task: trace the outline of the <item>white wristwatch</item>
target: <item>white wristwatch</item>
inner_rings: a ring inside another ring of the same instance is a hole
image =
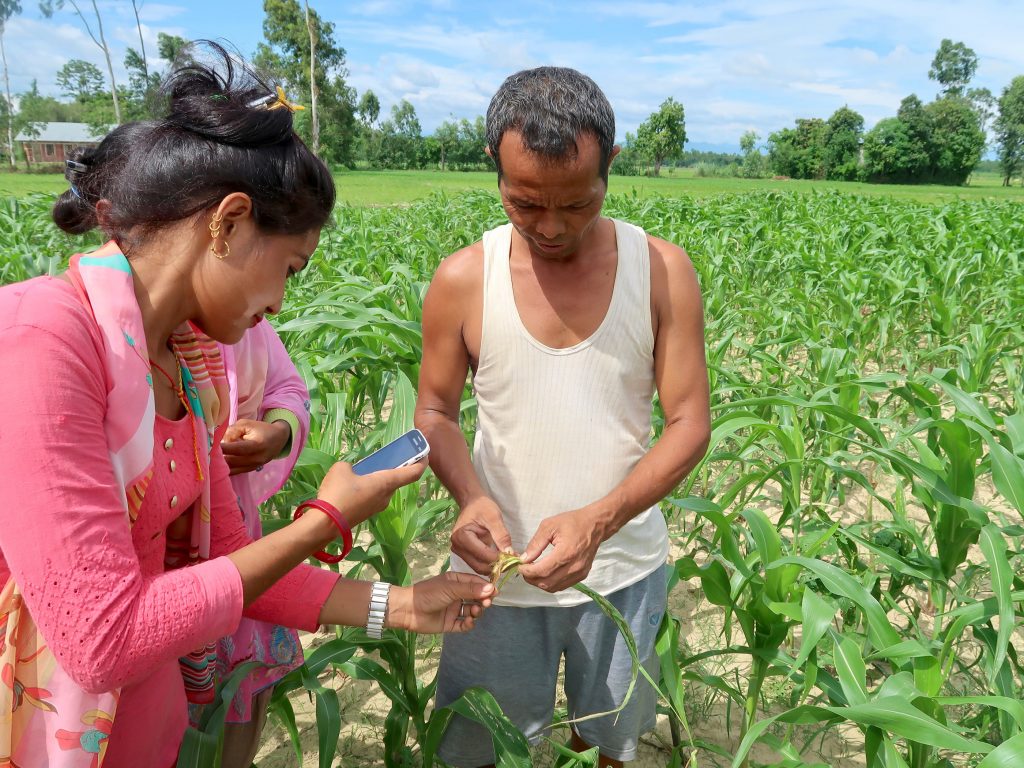
[[[381,639],[384,627],[385,618],[387,613],[389,592],[391,584],[384,582],[374,582],[371,593],[366,630],[368,636],[374,639]]]

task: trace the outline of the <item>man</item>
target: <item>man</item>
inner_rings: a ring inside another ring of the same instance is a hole
[[[492,100],[487,113],[487,151],[497,167],[501,200],[511,223],[485,234],[483,240],[451,255],[441,264],[424,301],[423,354],[415,422],[432,445],[431,465],[461,508],[452,536],[452,568],[487,574],[499,551],[522,552],[524,564],[471,634],[444,640],[436,703],[445,706],[474,684],[490,690],[507,715],[535,743],[551,722],[559,662],[565,658],[565,690],[572,719],[616,708],[629,682],[630,659],[614,625],[572,585],[582,581],[610,599],[630,624],[648,672],[659,674],[653,643],[666,604],[667,529],[657,504],[704,455],[711,430],[700,292],[693,267],[683,249],[601,215],[610,164],[617,153],[612,108],[593,80],[571,69],[544,67],[509,76]],[[635,757],[639,736],[654,726],[656,691],[641,681],[623,713],[573,724],[573,747],[599,746],[602,766],[617,766]],[[490,737],[480,726],[456,715],[441,746],[440,757],[459,768],[474,768],[495,762]],[[479,417],[472,461],[459,426],[460,400],[471,368]],[[662,436],[650,450],[652,397],[656,386],[666,418]]]

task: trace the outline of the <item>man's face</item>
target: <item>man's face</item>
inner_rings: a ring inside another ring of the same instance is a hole
[[[502,172],[499,188],[503,205],[511,223],[524,239],[534,257],[554,261],[567,260],[574,256],[599,218],[607,187],[602,175],[600,147],[596,138],[588,133],[576,138],[578,153],[565,159],[551,159],[532,152],[525,147],[519,132],[511,130],[503,135],[499,150]]]

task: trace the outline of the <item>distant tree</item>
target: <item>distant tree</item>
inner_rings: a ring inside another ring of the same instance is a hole
[[[1017,76],[1004,89],[998,103],[999,113],[994,125],[997,140],[998,156],[1003,176],[1003,186],[1009,186],[1013,177],[1024,172],[1024,76]],[[1021,184],[1024,186],[1024,177]]]
[[[761,178],[765,172],[765,160],[757,146],[760,137],[753,130],[748,130],[740,137],[740,146],[743,156],[740,172],[744,178]]]
[[[14,144],[14,105],[11,96],[8,68],[4,43],[4,38],[7,22],[14,16],[21,13],[21,6],[19,0],[0,0],[0,57],[2,61],[6,100],[4,105],[5,121],[7,129],[7,154],[12,169],[16,167]]]
[[[380,112],[380,104],[379,100],[372,90],[367,89],[360,99],[357,109],[361,122],[368,127],[374,127],[379,118]]]
[[[161,58],[168,62],[173,64],[178,59],[180,52],[189,45],[189,41],[182,37],[160,32],[157,38],[158,52]]]
[[[611,174],[623,176],[639,176],[646,170],[646,159],[637,151],[635,134],[627,132],[625,140],[621,145],[619,154],[614,158],[610,170]]]
[[[485,151],[486,143],[486,125],[483,116],[478,115],[472,121],[465,118],[460,119],[459,124],[457,152],[454,160],[459,168],[468,169],[491,166],[492,161]]]
[[[743,159],[740,154],[691,149],[684,151],[679,161],[682,166],[687,167],[695,166],[701,164],[712,166],[723,167],[731,165],[739,165]]]
[[[649,159],[654,165],[654,175],[659,175],[661,166],[667,161],[678,159],[682,154],[686,139],[684,106],[670,97],[661,104],[660,108],[638,127],[636,138],[636,147],[640,154]]]
[[[985,145],[985,136],[981,129],[978,116],[965,99],[954,97],[947,97],[928,104],[925,109],[929,116],[932,127],[932,133],[929,151],[931,162],[930,176],[932,181],[944,184],[961,185],[965,183],[980,159]]]
[[[768,140],[769,152],[769,163],[776,174],[805,179],[822,179],[826,177],[826,165],[825,156],[828,125],[821,118],[796,119],[796,129],[783,129],[770,135]]]
[[[144,55],[131,47],[127,47],[124,64],[129,76],[128,88],[122,89],[120,100],[126,120],[138,120],[156,117],[160,113],[159,98],[159,89],[164,72],[150,68]],[[158,36],[157,53],[170,67],[188,45],[188,41],[180,37],[160,32]],[[102,133],[106,130],[104,125]],[[104,121],[109,124],[109,120]]]
[[[112,99],[115,117],[117,124],[122,122],[117,85],[112,64],[110,49],[105,37],[102,20],[96,0],[92,0],[92,5],[95,18],[96,30],[95,34],[90,23],[79,7],[77,0],[40,0],[40,10],[46,18],[51,18],[55,11],[62,9],[66,5],[70,5],[82,23],[87,33],[92,40],[103,53],[106,61],[110,83],[110,94]]]
[[[932,120],[924,105],[916,95],[912,94],[902,101],[897,113],[897,118],[906,127],[907,143],[903,149],[904,155],[901,164],[903,171],[901,181],[911,183],[920,183],[928,180],[931,172]]]
[[[796,133],[795,129],[783,128],[770,134],[767,141],[769,166],[777,176],[797,177],[798,171]]]
[[[857,112],[845,106],[835,111],[827,122],[827,128],[825,140],[824,157],[827,178],[835,180],[855,180],[859,173],[860,153],[865,119]]]
[[[103,92],[105,83],[103,73],[92,63],[79,59],[71,59],[57,72],[56,82],[62,94],[77,101],[86,101],[92,97]]]
[[[386,168],[409,169],[419,167],[421,152],[421,126],[412,104],[403,99],[399,104],[392,106],[390,118],[381,125],[381,140],[378,164]]]
[[[914,141],[905,122],[895,117],[880,120],[865,136],[863,142],[864,176],[869,182],[898,183],[911,181],[913,177],[912,165],[917,163],[911,160],[916,150]],[[927,163],[927,155],[923,160]]]
[[[989,123],[996,113],[997,100],[988,88],[972,88],[967,91],[966,97],[979,118],[980,126],[983,132],[987,133]]]
[[[146,119],[153,116],[152,103],[158,91],[162,75],[159,71],[151,71],[145,61],[144,57],[132,47],[128,47],[125,55],[124,64],[129,76],[129,82],[121,100],[125,116],[129,120]]]
[[[954,43],[949,39],[943,39],[930,67],[928,75],[930,79],[935,80],[941,85],[941,96],[963,96],[968,84],[977,71],[978,59],[976,53],[961,42]]]
[[[345,51],[334,38],[334,24],[324,21],[312,8],[306,13],[296,0],[264,0],[265,17],[263,27],[265,42],[259,43],[254,60],[259,67],[274,74],[297,100],[306,101],[297,94],[311,94],[310,24],[316,39],[317,66],[315,70],[321,150],[325,159],[351,165],[353,158],[352,151],[356,133],[355,114],[355,92],[346,84]],[[308,142],[313,142],[310,110],[297,113],[295,123],[297,132]]]
[[[457,121],[453,120],[449,120],[442,123],[438,126],[431,138],[433,139],[432,145],[436,145],[438,152],[438,162],[442,171],[446,170],[446,164],[448,159],[448,155],[455,147],[459,139],[459,127]]]

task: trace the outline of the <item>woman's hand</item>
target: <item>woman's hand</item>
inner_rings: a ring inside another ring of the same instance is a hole
[[[221,448],[232,475],[253,471],[279,457],[291,436],[291,427],[283,420],[268,422],[240,419],[228,427],[221,442]]]
[[[463,632],[473,628],[475,621],[490,604],[496,593],[491,583],[473,574],[448,572],[407,587],[391,587],[386,627],[410,630],[420,633]]]
[[[365,475],[356,475],[348,462],[338,462],[331,467],[324,479],[317,494],[318,498],[331,504],[339,510],[351,528],[386,508],[393,494],[398,488],[418,480],[427,466],[425,460],[409,466],[396,469],[382,470]]]

